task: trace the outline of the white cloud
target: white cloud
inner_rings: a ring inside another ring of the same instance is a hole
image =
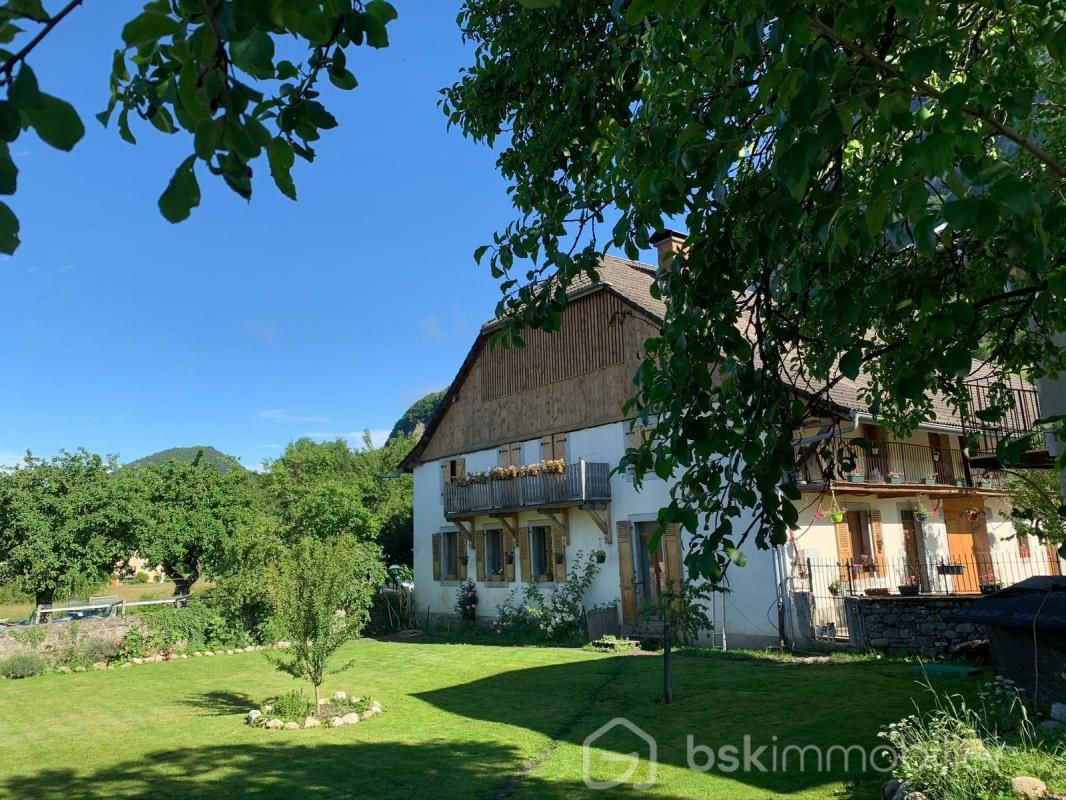
[[[264,319],[245,319],[240,324],[241,330],[245,333],[253,337],[266,344],[273,344],[279,341],[281,337],[280,329],[274,322]]]
[[[449,320],[444,321],[435,316],[427,316],[420,319],[418,324],[422,335],[431,342],[443,344],[458,338],[464,338],[469,328],[468,322],[456,307],[452,313]]]
[[[324,423],[329,422],[329,418],[325,416],[301,415],[290,414],[287,409],[267,409],[259,412],[258,416],[262,419],[278,422],[287,423]]]
[[[258,449],[278,450],[283,449],[285,445],[277,444],[262,444],[258,445]]]

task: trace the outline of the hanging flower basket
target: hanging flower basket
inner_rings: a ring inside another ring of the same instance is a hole
[[[845,513],[843,510],[838,510],[832,511],[832,510],[827,513],[827,515],[834,523],[838,524],[844,521]]]
[[[514,564],[514,553],[507,553],[505,557],[506,562],[509,566]]]
[[[975,522],[982,518],[984,515],[982,511],[978,509],[974,508],[967,508],[964,513],[967,520],[971,522]]]
[[[565,563],[565,555],[562,553],[556,553],[554,556],[554,564],[561,565]]]
[[[595,553],[595,558],[596,562],[601,564],[605,563],[606,559],[606,552],[602,550],[597,550]]]

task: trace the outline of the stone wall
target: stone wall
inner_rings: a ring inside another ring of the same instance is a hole
[[[988,633],[983,627],[968,623],[947,622],[947,618],[957,610],[967,607],[980,598],[973,596],[920,596],[912,597],[890,596],[886,597],[848,597],[845,602],[851,645],[861,647],[870,647],[893,654],[915,653],[929,657],[953,654],[971,642],[988,641]]]
[[[42,644],[37,648],[38,652],[47,652],[51,650],[61,650],[69,646],[71,623],[50,623],[37,626],[26,626],[10,628],[0,628],[0,658],[33,649],[18,639],[26,639],[26,633],[31,627],[45,630],[45,637]],[[143,621],[136,615],[121,617],[99,617],[77,622],[78,641],[83,642],[96,639],[113,641],[122,639],[128,631],[134,627],[144,628]]]

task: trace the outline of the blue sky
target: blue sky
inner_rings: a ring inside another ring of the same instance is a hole
[[[171,226],[158,214],[156,199],[192,142],[141,127],[135,148],[91,117],[106,104],[110,60],[124,21],[136,13],[138,2],[105,2],[83,5],[41,46],[32,62],[43,90],[73,101],[86,123],[87,135],[71,154],[57,152],[25,133],[12,148],[21,173],[13,206],[22,223],[22,244],[15,256],[0,262],[0,361],[5,385],[0,398],[0,463],[15,460],[28,447],[41,456],[81,446],[128,460],[171,446],[211,444],[255,466],[297,436],[356,437],[363,428],[385,432],[413,400],[451,381],[481,321],[489,316],[499,293],[489,273],[473,264],[472,251],[510,220],[510,207],[491,152],[447,130],[436,96],[469,60],[455,24],[458,2],[397,3],[402,17],[391,26],[392,47],[378,52],[360,48],[349,57],[361,85],[349,94],[330,88],[326,100],[341,126],[324,134],[313,166],[299,162],[294,172],[300,201],[293,203],[276,192],[263,165],[249,205],[201,170],[203,200],[187,222]]]

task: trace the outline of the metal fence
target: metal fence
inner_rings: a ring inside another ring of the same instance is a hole
[[[794,590],[809,593],[812,630],[816,638],[829,640],[846,639],[849,633],[843,601],[850,596],[900,596],[988,594],[1033,576],[1054,576],[1066,574],[1066,563],[1047,548],[1034,545],[1027,557],[1001,555],[993,552],[931,559],[903,558],[846,563],[838,561],[802,561],[795,568],[792,585]]]

